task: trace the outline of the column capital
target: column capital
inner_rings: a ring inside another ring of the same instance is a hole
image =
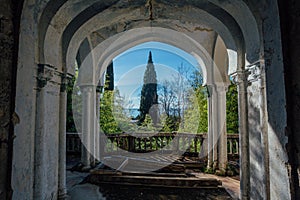
[[[57,70],[57,68],[48,64],[38,64],[37,69],[37,73],[36,77],[37,81],[37,89],[39,90],[45,87],[50,82],[55,85],[60,85],[62,82],[62,78],[61,78],[64,74],[61,72]]]
[[[259,60],[255,62],[246,66],[245,69],[239,70],[235,72],[230,75],[233,79],[233,81],[235,84],[239,84],[243,82],[245,83],[246,81],[248,84],[252,84],[251,83],[259,80],[264,72],[265,67],[264,66],[264,62],[263,60]]]
[[[80,86],[79,86],[81,91],[84,93],[89,93],[94,92],[92,91],[98,87],[95,85],[82,85]]]
[[[218,92],[227,92],[228,90],[228,85],[230,84],[226,83],[222,82],[224,83],[215,83],[215,90]]]
[[[238,85],[245,82],[247,80],[248,74],[246,70],[242,69],[243,70],[238,70],[230,75],[232,77],[233,83]]]
[[[247,81],[250,83],[258,81],[261,77],[262,74],[264,70],[264,63],[263,65],[262,61],[259,61],[255,63],[247,66],[246,69],[248,74]]]
[[[213,93],[226,92],[228,91],[228,88],[229,84],[227,83],[216,83],[208,85],[207,86],[207,87],[209,91],[210,97]]]

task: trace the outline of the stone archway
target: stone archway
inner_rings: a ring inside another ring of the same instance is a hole
[[[287,195],[289,188],[287,169],[285,165],[287,158],[285,148],[287,141],[284,131],[286,120],[284,109],[285,97],[282,69],[283,67],[281,50],[277,1],[273,1],[266,11],[259,10],[261,5],[254,5],[236,0],[220,1],[187,2],[183,10],[173,5],[168,5],[168,1],[158,1],[151,6],[139,1],[135,5],[128,6],[124,2],[110,1],[96,1],[82,2],[78,0],[70,1],[50,1],[36,2],[32,0],[25,1],[21,22],[17,83],[16,112],[20,115],[21,123],[16,126],[16,138],[14,146],[13,177],[14,198],[57,198],[59,177],[57,156],[59,147],[63,149],[63,142],[59,142],[58,132],[63,140],[64,127],[64,84],[66,75],[73,73],[72,66],[67,65],[66,57],[68,48],[76,54],[82,40],[86,38],[87,34],[83,32],[77,32],[78,28],[82,28],[90,23],[95,25],[92,21],[97,14],[119,20],[118,16],[114,16],[110,10],[116,10],[120,12],[130,11],[134,14],[124,17],[129,21],[133,21],[135,16],[141,16],[140,20],[152,25],[156,23],[160,26],[166,19],[165,24],[176,21],[177,16],[182,16],[181,21],[193,22],[202,19],[204,23],[218,32],[223,39],[228,50],[237,52],[237,74],[240,91],[240,133],[243,138],[241,142],[245,144],[242,150],[245,160],[241,160],[244,183],[242,187],[243,199],[248,199],[250,195],[256,197],[260,193],[264,197],[290,199]],[[247,91],[248,81],[245,73],[246,61],[257,67],[257,58],[261,58],[259,64],[262,73],[260,77],[262,87],[266,82],[266,89],[256,90],[254,83]],[[252,119],[256,126],[250,126],[250,134],[262,133],[256,141],[263,145],[260,149],[265,157],[259,158],[251,145],[254,138],[250,137],[250,149],[248,144],[249,138],[248,126]],[[250,170],[260,170],[266,175],[261,181],[264,188],[262,192],[257,191],[258,186],[254,182],[259,174],[250,174]],[[248,99],[259,93],[262,100],[260,104],[248,104]],[[248,121],[248,109],[259,115],[261,119],[259,123],[257,118],[249,116]],[[276,16],[275,20],[268,18],[264,20],[257,13],[264,15]],[[151,17],[156,16],[163,20],[155,22]],[[284,183],[279,184],[278,180],[283,177]],[[162,13],[160,9],[164,9],[171,12]],[[146,25],[137,23],[136,27]],[[246,157],[251,154],[251,161]],[[249,97],[248,92],[255,95]],[[109,24],[108,18],[103,19]],[[271,142],[275,146],[268,146]],[[48,183],[42,186],[43,181]],[[260,160],[268,160],[264,163]],[[235,49],[233,45],[235,41]]]
[[[79,78],[78,85],[85,88],[89,88],[89,95],[93,96],[88,105],[94,105],[96,97],[95,89],[98,83],[98,81],[113,58],[127,49],[144,42],[151,41],[158,41],[179,47],[183,50],[194,55],[200,64],[204,77],[204,85],[208,85],[212,88],[214,88],[209,99],[214,99],[215,105],[209,114],[209,118],[213,118],[217,123],[211,124],[209,126],[209,139],[212,143],[210,149],[214,149],[214,154],[215,164],[220,166],[218,167],[225,171],[227,160],[227,148],[217,150],[217,148],[213,148],[213,146],[217,146],[218,141],[220,141],[218,145],[226,147],[226,126],[225,122],[226,102],[225,96],[227,87],[229,83],[225,69],[221,74],[218,65],[227,66],[227,60],[223,60],[223,58],[227,58],[225,45],[222,46],[221,53],[225,54],[221,59],[216,59],[220,62],[217,64],[214,62],[207,50],[196,41],[186,35],[169,29],[153,27],[147,27],[145,28],[139,28],[118,34],[104,41],[95,47],[83,61],[79,71]],[[89,118],[93,119],[94,113],[94,106],[84,105],[85,108],[89,108],[91,110],[86,114],[90,113],[91,116],[83,118]],[[88,138],[83,139],[83,140],[87,146],[92,145],[97,146],[97,144],[91,144],[94,142]],[[91,123],[90,127],[93,127],[96,122],[94,121],[87,122],[82,123]],[[98,135],[92,131],[88,135]],[[85,158],[84,164],[89,162],[85,160],[90,160]],[[82,127],[88,127],[87,125],[82,124]],[[82,132],[89,132],[87,129]],[[215,135],[213,140],[213,131]],[[221,52],[219,52],[214,54],[217,55]],[[215,116],[211,115],[215,112]],[[88,103],[85,99],[84,102]],[[92,66],[91,63],[95,63]],[[207,166],[211,167],[210,164]]]

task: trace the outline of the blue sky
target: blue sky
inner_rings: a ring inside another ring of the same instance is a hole
[[[157,76],[158,83],[168,80],[172,79],[175,74],[178,73],[177,69],[182,65],[187,68],[191,73],[195,70],[199,70],[197,61],[193,56],[189,54],[184,51],[173,46],[162,43],[156,42],[148,42],[136,46],[131,48],[119,55],[113,60],[114,66],[114,75],[115,87],[118,87],[121,95],[125,97],[126,101],[131,100],[133,103],[135,108],[139,108],[139,98],[140,92],[143,82],[143,78],[148,59],[149,51],[153,52],[152,53],[152,57],[156,72]]]

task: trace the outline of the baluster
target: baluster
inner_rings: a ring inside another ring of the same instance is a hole
[[[236,141],[236,154],[239,154],[239,145],[238,140],[234,140]]]
[[[229,144],[229,154],[232,154],[233,152],[232,139],[230,139],[228,140]]]
[[[146,153],[147,149],[147,138],[145,138],[143,139],[144,143],[144,150]]]
[[[202,147],[203,145],[204,139],[203,135],[201,135],[199,147],[200,149],[199,152],[200,153],[202,154],[202,152],[200,152],[200,151],[204,149]]]
[[[124,137],[123,138],[123,147],[121,147],[125,150],[129,150],[127,148],[128,144],[127,141],[128,143],[127,137],[128,136]]]
[[[141,138],[138,138],[138,151],[141,151]]]
[[[118,152],[118,147],[120,147],[120,136],[118,136],[120,135],[116,136],[116,146],[117,150],[116,148],[117,152]]]
[[[191,143],[190,145],[191,141],[191,139],[188,134],[187,138],[186,142],[187,140],[187,146],[188,144],[187,149],[186,151],[188,152],[191,152]]]
[[[152,151],[152,138],[154,137],[150,137],[150,151]]]
[[[196,136],[194,139],[194,152],[197,153],[197,144],[198,140]]]
[[[115,137],[113,135],[111,142],[111,152],[115,151],[114,150],[114,143]]]

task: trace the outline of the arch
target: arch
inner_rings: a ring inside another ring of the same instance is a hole
[[[212,58],[209,53],[197,42],[188,36],[182,33],[177,32],[169,29],[154,27],[149,27],[145,28],[139,28],[130,30],[116,35],[106,40],[93,49],[91,53],[96,60],[94,66],[88,65],[89,56],[84,60],[83,64],[80,68],[80,84],[87,85],[96,85],[101,75],[114,57],[125,51],[130,48],[142,43],[152,41],[162,42],[168,44],[172,45],[181,49],[194,56],[198,62],[200,66],[203,73],[204,80],[204,84],[210,84],[212,81],[212,68],[210,67],[214,65]],[[90,72],[94,72],[95,76],[91,77]]]
[[[72,38],[72,39],[68,47],[67,54],[67,58],[66,64],[67,66],[71,66],[75,56],[76,52],[80,45],[80,42],[84,40],[84,38],[92,32],[94,32],[101,28],[102,28],[106,27],[101,23],[101,16],[96,16],[89,21],[76,32]],[[236,45],[235,44],[234,39],[227,28],[219,21],[214,20],[216,21],[217,31],[217,33],[219,29],[219,32],[224,33],[223,36],[225,36],[224,41],[226,41],[226,45],[232,48],[236,49]],[[211,16],[207,16],[203,11],[200,15],[199,13],[198,19],[209,19],[213,20]],[[135,26],[139,27],[153,27],[151,23],[149,22],[144,22]],[[199,27],[203,26],[197,22],[198,27]],[[177,29],[173,28],[167,26],[166,28],[170,28],[175,30]],[[180,28],[176,30],[180,31]]]
[[[20,51],[27,49],[33,49],[28,54],[20,56],[20,62],[18,68],[18,81],[17,98],[20,102],[16,106],[17,113],[21,113],[21,118],[24,120],[16,128],[17,133],[24,132],[24,135],[16,139],[16,145],[20,146],[24,144],[28,144],[28,148],[23,153],[27,155],[33,155],[34,149],[34,131],[36,116],[36,91],[31,91],[36,85],[35,74],[36,76],[36,64],[49,64],[56,67],[61,71],[72,73],[72,65],[75,60],[80,48],[82,42],[86,43],[85,39],[89,39],[91,32],[103,28],[109,27],[119,23],[127,26],[126,28],[116,31],[117,35],[110,37],[108,41],[100,43],[101,47],[105,44],[113,46],[108,49],[104,48],[99,56],[98,65],[94,64],[89,65],[95,71],[97,66],[99,71],[101,71],[101,66],[105,66],[111,57],[131,47],[131,44],[122,43],[122,38],[142,27],[146,27],[145,29],[151,30],[163,27],[170,31],[171,30],[188,39],[188,43],[194,46],[187,48],[200,61],[202,56],[207,76],[209,79],[209,59],[206,60],[205,53],[201,52],[197,45],[198,41],[183,30],[187,28],[187,31],[197,31],[189,29],[189,23],[193,26],[200,28],[203,24],[214,29],[218,33],[225,43],[229,58],[229,74],[243,67],[240,60],[245,48],[249,62],[255,61],[260,47],[260,39],[256,21],[251,11],[243,1],[233,0],[224,1],[210,0],[211,4],[206,4],[204,1],[199,3],[195,1],[190,2],[181,10],[175,11],[182,14],[182,20],[177,20],[175,15],[172,17],[170,10],[182,3],[179,0],[174,6],[167,5],[169,1],[158,1],[166,7],[166,12],[161,14],[160,18],[150,21],[145,17],[138,19],[133,16],[122,15],[127,19],[114,23],[106,19],[109,17],[116,17],[112,15],[107,15],[111,5],[115,5],[116,1],[105,1],[93,0],[86,2],[79,0],[70,1],[62,0],[58,0],[42,1],[38,3],[29,0],[25,3],[23,12],[20,39],[25,42],[20,44]],[[151,32],[147,34],[143,33],[137,36],[138,41],[131,40],[133,45],[152,40],[164,42],[182,48],[182,46],[177,42],[182,40],[177,37],[177,41],[171,38],[162,39]],[[16,164],[28,165],[21,170],[15,177],[14,184],[18,185],[18,178],[27,173],[33,173],[34,165],[33,157],[21,159]],[[128,7],[122,7],[119,4],[112,8],[126,13]],[[99,11],[96,5],[107,2],[107,7],[102,7]],[[141,12],[137,5],[133,5],[132,12]],[[28,186],[25,190],[32,188],[33,180],[30,180]],[[18,195],[21,197],[22,190],[19,185]],[[100,21],[97,23],[104,15],[107,22]],[[26,82],[26,88],[20,87]],[[14,157],[19,159],[20,155],[14,155]],[[126,20],[134,22],[128,24]],[[165,37],[167,33],[160,33]],[[143,10],[147,14],[147,9]],[[28,105],[27,108],[21,106]],[[116,21],[120,18],[114,18]],[[116,40],[112,42],[112,38]]]
[[[213,4],[209,4],[209,6],[202,4],[198,5],[191,5],[194,6],[187,11],[192,11],[193,15],[199,15],[200,12],[202,16],[192,16],[188,18],[189,21],[193,21],[193,19],[204,19],[204,24],[213,25],[215,26],[210,26],[214,29],[220,34],[226,43],[226,46],[231,49],[236,49],[236,45],[234,43],[234,39],[233,39],[236,35],[240,35],[237,24],[235,23],[233,18],[230,18],[230,15],[226,12]],[[64,25],[60,25],[60,28],[58,32],[61,35],[57,38],[61,38],[63,48],[71,45],[66,45],[69,43],[70,39],[69,33],[74,32],[79,27],[78,24],[88,23],[89,19],[95,18],[90,14],[88,15],[91,17],[86,17],[83,20],[80,16],[80,11],[71,13],[67,13],[72,15],[74,20],[62,23]],[[58,10],[55,16],[56,18],[60,18],[61,15],[66,13],[66,8]],[[45,37],[46,44],[55,44],[53,41],[47,39],[54,37]],[[222,13],[216,19],[212,13],[214,10],[216,13]],[[45,34],[51,36],[53,31],[49,27],[49,33]],[[52,59],[45,58],[45,63],[51,62]],[[93,4],[88,8],[92,9],[96,6]],[[172,19],[172,16],[165,16],[165,18]],[[57,49],[59,49],[60,44],[56,44]],[[111,1],[107,6],[113,4]],[[62,54],[67,51],[63,49]],[[88,12],[91,13],[96,13],[94,9],[93,12]],[[187,12],[183,15],[188,15],[189,13]],[[47,49],[52,49],[54,48],[44,48]],[[65,17],[68,19],[71,17]],[[84,29],[87,30],[92,30],[90,29]],[[164,13],[169,13],[168,11]],[[95,3],[93,0],[92,3]],[[215,11],[217,9],[218,12]],[[55,24],[55,20],[53,23]],[[65,27],[64,29],[61,27]],[[57,54],[60,55],[60,53]]]
[[[225,1],[213,0],[208,0],[211,2],[227,11],[236,21],[240,27],[242,32],[245,39],[245,46],[247,54],[247,60],[251,63],[257,61],[259,58],[260,47],[261,39],[260,37],[258,24],[252,12],[245,2],[244,1],[234,0]],[[232,50],[234,49],[229,49]]]

